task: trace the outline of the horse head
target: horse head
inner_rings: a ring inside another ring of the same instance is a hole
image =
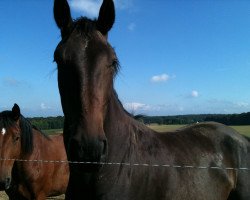
[[[118,68],[118,63],[116,55],[113,49],[109,44],[107,40],[108,33],[114,24],[115,16],[114,4],[112,0],[104,0],[100,9],[98,19],[93,20],[83,17],[76,20],[72,19],[69,6],[66,0],[55,0],[54,5],[54,17],[57,25],[61,32],[61,39],[54,53],[54,58],[57,64],[58,72],[58,83],[62,106],[65,117],[64,138],[68,159],[76,161],[97,162],[104,161],[107,154],[107,140],[104,129],[105,118],[109,101],[113,92],[113,80]]]
[[[11,111],[5,111],[0,113],[0,132],[1,130],[0,137],[0,170],[0,189],[7,189],[10,187],[11,179],[11,174],[15,159],[20,157],[21,151],[21,143],[20,136],[21,138],[20,117],[20,111],[19,107],[16,103]]]

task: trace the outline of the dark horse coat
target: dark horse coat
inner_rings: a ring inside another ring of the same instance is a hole
[[[108,31],[112,28],[115,18],[114,4],[112,0],[104,0],[97,20],[91,20],[84,17],[74,21],[71,17],[69,5],[66,0],[55,0],[54,9],[55,20],[61,31],[62,39],[56,48],[54,56],[58,66],[58,82],[63,111],[65,116],[64,135],[64,140],[68,158],[73,161],[87,162],[86,164],[70,165],[70,178],[66,196],[68,200],[88,199],[109,200],[193,200],[250,200],[250,174],[248,170],[238,169],[239,168],[250,168],[249,141],[230,128],[218,123],[202,123],[189,126],[175,132],[163,133],[158,133],[133,119],[123,108],[117,96],[113,86],[113,79],[118,70],[118,60],[114,50],[109,44],[107,40]],[[112,163],[117,163],[113,165],[104,164],[101,162]],[[157,165],[171,165],[171,167]],[[176,165],[186,167],[172,167]],[[131,163],[130,165],[118,163]]]

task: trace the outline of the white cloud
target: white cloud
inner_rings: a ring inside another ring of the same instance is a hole
[[[174,102],[166,102],[162,104],[153,104],[133,102],[134,103],[127,103],[123,104],[125,109],[129,112],[133,114],[158,115],[156,116],[165,115],[172,115],[195,114],[229,114],[238,113],[249,112],[250,108],[250,103],[244,102],[234,102],[226,100],[216,99],[211,99],[203,100],[198,98],[197,101]],[[196,96],[196,92],[193,98],[199,97],[201,95]],[[191,98],[191,92],[188,97]]]
[[[135,112],[139,110],[145,110],[143,111],[148,110],[150,109],[150,106],[145,104],[136,102],[131,102],[133,103],[125,103],[124,105],[125,109],[131,112]]]
[[[170,78],[170,76],[166,74],[162,74],[160,75],[156,75],[151,78],[151,81],[156,83],[159,82],[165,82],[169,80]]]
[[[86,15],[90,17],[97,17],[102,1],[100,0],[72,0],[68,3],[70,3],[71,8],[77,11],[83,12],[83,15]]]
[[[177,103],[163,104],[147,104],[135,102],[131,103],[127,103],[123,104],[124,108],[129,112],[135,115],[136,114],[156,115],[173,115],[182,114],[185,112],[185,108],[181,105]]]
[[[132,24],[131,22],[128,26],[128,30],[130,31],[134,31],[136,27],[136,24],[132,22]]]
[[[235,106],[243,108],[246,107],[246,108],[249,107],[249,103],[243,102],[239,102],[235,104],[237,105]]]
[[[191,92],[191,97],[194,97],[195,98],[199,96],[199,95],[198,91],[194,90]]]
[[[86,15],[90,17],[97,17],[99,12],[100,7],[103,1],[101,0],[70,0],[69,3],[72,9],[81,12],[83,12],[82,15]],[[116,8],[124,10],[124,9],[128,9],[132,7],[133,5],[133,1],[135,0],[114,0]]]
[[[245,102],[234,102],[229,100],[221,99],[209,99],[211,100],[206,100],[208,101],[204,103],[207,104],[202,106],[207,109],[202,113],[213,113],[226,114],[241,113],[245,112],[249,112],[250,108],[250,104]]]
[[[41,102],[40,107],[42,110],[45,110],[52,109],[44,103],[42,103]]]

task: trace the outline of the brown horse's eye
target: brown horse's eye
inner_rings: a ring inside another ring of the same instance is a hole
[[[17,142],[20,138],[20,135],[15,135],[17,136],[14,136],[13,140],[15,141],[13,142]]]

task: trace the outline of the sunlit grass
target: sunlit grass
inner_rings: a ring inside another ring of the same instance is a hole
[[[149,127],[156,131],[161,132],[173,131],[180,128],[184,126],[187,126],[185,125],[160,125],[152,124],[154,125],[149,125]],[[238,132],[242,134],[250,137],[250,125],[245,125],[247,126],[229,126],[231,127],[237,131]]]
[[[161,132],[173,131],[178,129],[186,125],[162,125],[152,124],[154,125],[149,125],[148,127],[156,131]]]
[[[246,136],[249,136],[250,138],[250,125],[247,125],[243,126],[230,126],[240,133]]]
[[[51,129],[47,130],[44,130],[42,131],[49,135],[53,135],[62,133],[64,131],[61,129]]]
[[[162,125],[152,124],[154,125],[149,125],[150,128],[156,131],[161,132],[173,131],[187,125]],[[229,126],[231,127],[237,131],[242,134],[250,137],[250,125],[245,125],[247,126]],[[52,129],[48,130],[42,130],[46,133],[50,135],[58,134],[63,132],[63,130],[61,129]]]

